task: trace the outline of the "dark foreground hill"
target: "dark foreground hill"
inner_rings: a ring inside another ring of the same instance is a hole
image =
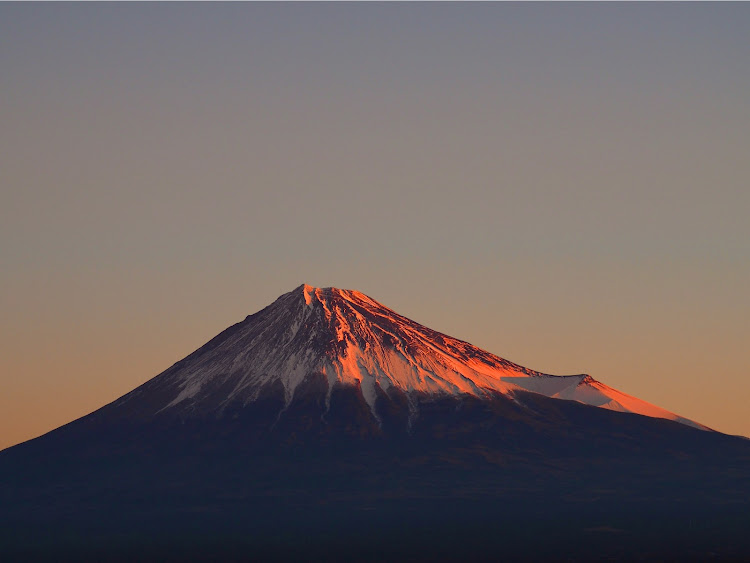
[[[116,402],[37,439],[0,452],[0,560],[178,560],[479,561],[620,559],[663,560],[750,560],[750,441],[676,422],[591,406],[521,389],[482,389],[478,392],[434,392],[342,379],[333,381],[325,369],[297,377],[291,395],[283,377],[260,377],[252,394],[241,381],[250,368],[237,369],[236,354],[248,348],[243,333],[258,347],[255,324],[263,320],[263,311],[227,331],[160,376]],[[244,356],[249,366],[285,364],[277,358],[268,363],[269,350],[300,356],[279,329],[271,336],[260,331],[266,357]],[[303,340],[325,359],[343,338],[333,322],[335,338],[311,329]],[[201,381],[201,390],[167,408],[185,388],[184,381]],[[533,377],[551,377],[508,363],[500,368]],[[383,349],[404,346],[395,330]],[[220,401],[239,388],[242,401]],[[299,335],[304,325],[288,319]],[[221,350],[231,343],[231,361]],[[352,341],[362,332],[352,324]]]

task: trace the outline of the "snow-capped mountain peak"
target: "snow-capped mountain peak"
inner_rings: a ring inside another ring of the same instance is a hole
[[[271,385],[282,385],[286,402],[291,403],[299,386],[310,376],[325,376],[328,386],[328,401],[335,385],[357,386],[377,419],[377,396],[392,387],[406,394],[492,396],[498,394],[515,397],[522,392],[532,392],[555,398],[575,401],[602,408],[673,420],[701,428],[705,427],[604,385],[587,375],[553,376],[528,369],[462,341],[430,329],[397,313],[361,292],[330,287],[320,288],[304,284],[278,298],[275,302],[223,332],[197,351],[118,401],[123,405],[147,392],[156,391],[162,402],[157,412],[180,409],[186,412],[214,410],[220,412],[230,406],[251,404]]]

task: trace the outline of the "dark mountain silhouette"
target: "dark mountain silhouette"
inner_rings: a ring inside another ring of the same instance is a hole
[[[551,376],[524,368],[473,346],[421,326],[358,292],[302,286],[228,329],[177,364],[111,404],[39,438],[0,452],[0,556],[23,559],[75,559],[398,560],[728,559],[749,558],[750,441],[725,435],[615,390],[585,375]]]

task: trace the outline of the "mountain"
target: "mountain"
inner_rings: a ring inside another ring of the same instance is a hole
[[[750,492],[750,442],[728,436],[606,386],[587,375],[555,376],[533,371],[414,322],[356,291],[301,286],[228,329],[170,368],[107,406],[38,438],[0,452],[0,560],[145,560],[428,560],[707,559],[748,559],[750,546],[745,533]]]
[[[401,315],[357,291],[301,285],[264,309],[225,331],[191,355],[110,406],[109,411],[118,410],[123,417],[194,416],[198,414],[218,416],[244,408],[276,385],[284,390],[284,409],[291,403],[300,385],[310,378],[320,377],[326,380],[326,405],[330,406],[331,393],[337,385],[357,387],[366,402],[373,417],[379,421],[376,403],[379,396],[392,390],[408,395],[490,397],[498,394],[512,398],[521,390],[617,411],[634,413],[672,420],[707,430],[704,426],[606,386],[587,375],[555,376],[540,373],[515,364],[472,345],[432,330]]]

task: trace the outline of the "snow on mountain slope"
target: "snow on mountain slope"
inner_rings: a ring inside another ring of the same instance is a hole
[[[188,411],[205,409],[207,404],[219,412],[230,405],[245,405],[256,400],[268,385],[280,383],[283,387],[287,403],[291,402],[296,388],[310,375],[323,374],[328,382],[328,399],[335,383],[357,385],[374,414],[378,387],[384,391],[393,386],[407,393],[444,394],[469,394],[481,397],[497,393],[513,396],[514,392],[528,391],[559,399],[571,400],[602,408],[673,420],[702,429],[706,427],[606,386],[587,375],[553,376],[527,369],[467,343],[432,330],[402,316],[360,292],[333,288],[319,288],[303,285],[279,298],[269,306],[228,329],[191,355],[115,403],[121,405],[152,391],[163,400],[156,412],[177,408]]]

